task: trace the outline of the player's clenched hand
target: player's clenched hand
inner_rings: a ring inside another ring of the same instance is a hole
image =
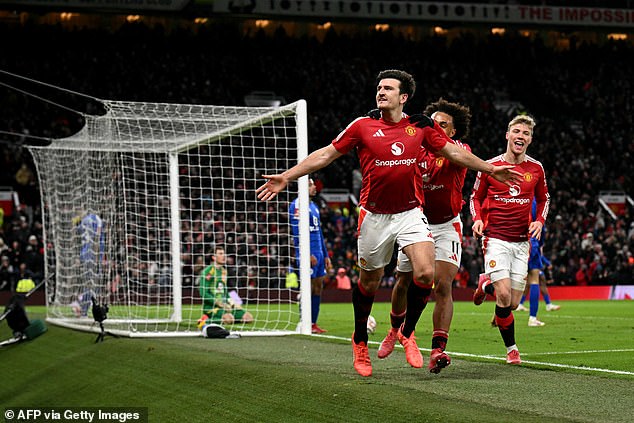
[[[371,118],[375,120],[379,120],[381,117],[381,111],[377,108],[378,109],[373,109],[366,113],[366,116]]]
[[[500,182],[504,183],[509,186],[513,184],[517,184],[521,183],[523,179],[523,175],[517,171],[513,170],[514,166],[512,165],[506,165],[502,166],[494,166],[491,175],[492,177]]]
[[[472,230],[475,235],[480,237],[483,236],[483,231],[484,225],[482,220],[475,220],[472,226]]]
[[[256,189],[257,197],[258,199],[266,201],[273,199],[280,192],[286,187],[288,183],[287,179],[280,174],[274,175],[262,175],[263,179],[264,177],[268,181]]]
[[[540,240],[541,238],[542,231],[543,225],[540,221],[535,221],[530,223],[529,228],[529,233],[530,237]]]

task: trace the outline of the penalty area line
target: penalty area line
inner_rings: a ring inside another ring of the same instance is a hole
[[[592,372],[626,375],[634,376],[634,372],[628,371],[606,369],[553,363],[528,360],[522,359],[522,363],[558,368],[578,370]],[[498,361],[505,361],[507,357],[501,357],[489,355],[485,355],[447,351],[450,356],[477,358]],[[350,341],[350,338],[331,335],[325,335],[311,335],[317,337],[330,339]],[[380,345],[380,342],[376,341],[368,341],[368,345]],[[626,350],[607,350],[604,352],[617,351],[623,351],[625,352],[634,351],[634,349],[630,349]],[[431,350],[427,348],[419,348],[420,350],[429,352]],[[600,352],[603,351],[598,350],[596,351],[585,351],[585,353]],[[395,347],[402,349],[402,345],[398,344]],[[572,353],[584,353],[584,351],[574,352]],[[536,353],[532,355],[539,355],[542,353]],[[556,353],[546,353],[549,354],[558,354]]]

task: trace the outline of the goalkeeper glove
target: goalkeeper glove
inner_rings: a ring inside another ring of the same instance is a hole
[[[420,128],[430,127],[434,128],[434,120],[433,120],[429,117],[423,114],[414,114],[409,117],[409,122]]]
[[[366,116],[371,118],[375,120],[379,120],[381,117],[381,113],[379,109],[373,109],[366,113]]]

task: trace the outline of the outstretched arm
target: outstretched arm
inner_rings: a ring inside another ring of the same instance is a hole
[[[298,179],[298,178],[323,168],[342,155],[335,148],[331,143],[329,145],[313,152],[298,164],[280,174],[270,175],[261,175],[268,181],[256,189],[257,198],[261,200],[267,201],[272,199],[287,186],[289,182]]]
[[[507,185],[514,183],[520,183],[522,179],[522,174],[514,170],[512,165],[499,166],[495,166],[485,161],[463,148],[459,147],[452,143],[447,143],[438,153],[452,162],[456,163],[464,167],[490,175],[495,179]]]

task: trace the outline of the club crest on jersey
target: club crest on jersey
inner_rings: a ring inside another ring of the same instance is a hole
[[[531,182],[533,176],[530,172],[526,172],[523,176],[524,180],[527,182]]]
[[[405,149],[404,145],[400,142],[396,142],[391,145],[391,151],[393,155],[398,156],[399,156],[403,154]]]
[[[509,194],[513,197],[515,197],[519,195],[521,191],[519,186],[517,185],[513,185],[509,187]]]
[[[436,157],[435,163],[436,167],[442,167],[444,163],[444,157],[438,157],[437,159]]]
[[[409,136],[415,136],[416,133],[416,129],[415,128],[411,126],[407,126],[405,129],[406,134]]]
[[[497,263],[496,262],[495,260],[491,260],[489,263],[489,267],[491,268],[495,268]]]
[[[367,263],[366,259],[362,258],[361,259],[360,257],[359,262],[361,266],[362,267],[366,267]]]

